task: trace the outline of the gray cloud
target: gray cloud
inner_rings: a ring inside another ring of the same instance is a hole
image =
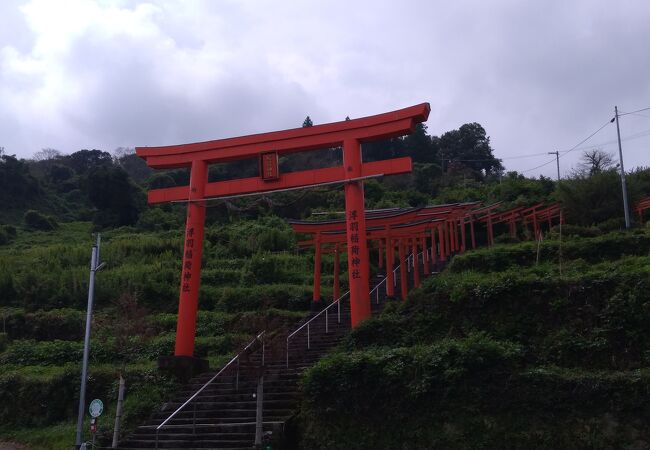
[[[470,121],[481,122],[491,136],[496,153],[510,169],[525,170],[550,160],[546,156],[518,159],[506,158],[572,147],[611,117],[614,103],[628,111],[650,105],[650,54],[645,47],[650,40],[650,4],[643,1],[520,2],[505,0],[493,2],[471,1],[446,2],[412,1],[311,2],[163,1],[150,2],[74,0],[65,4],[37,0],[3,2],[0,12],[0,146],[25,157],[47,146],[70,152],[90,147],[110,150],[119,146],[155,145],[197,141],[299,126],[308,113],[316,124],[377,113],[427,101],[433,106],[428,130],[436,135]],[[626,167],[649,165],[650,136],[625,141]],[[622,119],[623,137],[650,130],[650,118],[630,115]],[[589,142],[614,152],[615,128],[610,125]],[[566,170],[576,163],[579,150],[562,158]],[[528,173],[554,175],[553,164]]]

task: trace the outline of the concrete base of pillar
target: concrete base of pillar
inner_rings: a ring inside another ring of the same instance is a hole
[[[173,374],[180,382],[186,382],[193,377],[209,370],[209,363],[207,360],[190,356],[170,356],[163,356],[158,359],[158,369]]]

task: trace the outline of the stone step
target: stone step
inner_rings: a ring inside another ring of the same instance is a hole
[[[258,375],[262,360],[262,347],[259,346],[239,362],[239,376],[234,364],[204,389],[193,402],[180,411],[163,427],[156,432],[157,427],[211,379],[218,371],[205,373],[195,378],[178,391],[174,399],[166,403],[159,411],[154,413],[146,425],[138,427],[134,433],[121,443],[120,449],[155,448],[157,434],[158,448],[173,449],[208,449],[251,450],[254,439],[257,402],[253,396],[257,389]],[[346,302],[341,307],[341,320],[339,324],[337,306],[332,306],[326,317],[324,313],[309,323],[309,342],[305,326],[289,339],[289,365],[287,366],[287,334],[278,336],[266,343],[264,354],[264,430],[271,430],[274,423],[280,425],[292,415],[300,400],[299,382],[304,371],[341,343],[343,339],[350,331],[350,309]],[[379,293],[380,305],[375,304],[376,298],[373,293],[371,309],[374,315],[384,308],[385,291]],[[291,334],[312,318],[313,314],[292,327]],[[375,278],[377,283],[383,278]]]

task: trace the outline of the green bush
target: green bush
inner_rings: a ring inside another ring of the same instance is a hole
[[[166,212],[161,208],[148,208],[140,214],[136,227],[139,229],[149,231],[177,230],[181,228],[182,223],[178,214],[174,213]]]
[[[0,225],[0,245],[5,245],[9,243],[15,239],[17,235],[17,231],[15,227],[11,225]]]
[[[638,233],[617,232],[591,238],[566,238],[562,245],[562,256],[565,261],[581,259],[592,263],[617,260],[625,255],[647,255],[650,251],[650,233]],[[526,267],[536,264],[538,244],[534,242],[525,242],[515,245],[504,245],[474,250],[454,257],[449,267],[452,272],[462,272],[468,270],[486,272],[507,270],[512,267]],[[560,249],[560,244],[557,239],[557,235],[553,235],[553,240],[544,240],[540,246],[540,263],[558,261]]]
[[[41,426],[75,418],[78,394],[80,367],[74,363],[61,367],[26,367],[18,369],[9,368],[0,373],[0,424],[14,426]],[[125,399],[125,411],[123,426],[126,431],[132,429],[151,414],[176,386],[172,380],[151,366],[127,366],[119,368],[112,366],[91,365],[87,387],[87,398],[104,398],[106,407],[111,407],[117,397],[118,369],[126,380],[128,392]]]
[[[5,333],[0,333],[0,353],[1,353],[6,349],[8,342],[8,335]]]
[[[603,231],[600,227],[586,227],[577,225],[567,224],[562,224],[562,233],[565,238],[572,237],[596,237],[602,235]],[[559,234],[559,226],[555,225],[552,229],[552,235],[556,238]]]
[[[273,308],[293,310],[309,310],[312,292],[311,286],[303,286],[288,284],[269,284],[250,287],[234,287],[212,288],[205,287],[201,292],[200,302],[203,307],[212,310],[222,311],[231,313],[236,312]]]
[[[243,278],[245,282],[255,284],[302,283],[306,277],[303,274],[304,266],[301,265],[303,262],[301,257],[285,254],[255,253],[247,263]]]
[[[12,339],[58,340],[81,340],[83,336],[83,332],[85,324],[85,314],[81,311],[69,308],[57,309],[46,311],[41,310],[34,312],[26,312],[22,309],[15,308],[9,311],[4,317],[5,325],[8,333]]]
[[[35,230],[48,231],[58,228],[58,224],[54,218],[44,215],[34,210],[28,210],[24,215],[24,221],[27,227],[31,228]]]
[[[3,228],[0,228],[0,245],[4,245],[10,242],[10,240],[11,240],[9,236]]]
[[[83,342],[65,341],[59,341],[59,340],[40,342],[32,340],[15,340],[0,356],[0,364],[7,364],[24,366],[31,365],[38,365],[47,366],[64,364],[70,362],[74,362],[81,361],[83,350]]]

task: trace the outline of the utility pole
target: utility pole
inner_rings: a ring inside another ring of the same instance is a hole
[[[556,156],[557,172],[557,178],[559,184],[560,179],[560,175],[559,156],[559,151],[554,151],[556,152],[548,152],[548,154],[551,154]]]
[[[560,275],[562,275],[562,227],[563,217],[562,210],[560,210],[559,229],[559,245],[558,249],[559,249],[558,255],[559,271]],[[554,152],[548,152],[548,154],[552,154],[556,156],[557,172],[557,178],[558,186],[559,188],[560,178],[559,153],[559,150]]]
[[[78,418],[77,423],[75,445],[76,449],[80,448],[82,444],[82,429],[86,406],[85,403],[86,385],[90,342],[90,329],[92,318],[94,295],[94,289],[95,273],[103,268],[106,263],[99,263],[100,255],[100,245],[101,241],[100,236],[98,232],[95,244],[92,249],[91,258],[87,310],[83,357],[82,364],[81,382],[79,404]]]
[[[625,174],[622,151],[620,132],[619,121],[619,116],[617,106],[615,106],[615,116],[617,132],[619,152],[620,169],[620,173],[622,188],[624,210],[626,229],[629,229],[631,225],[630,220],[629,208],[628,203],[628,198]]]

